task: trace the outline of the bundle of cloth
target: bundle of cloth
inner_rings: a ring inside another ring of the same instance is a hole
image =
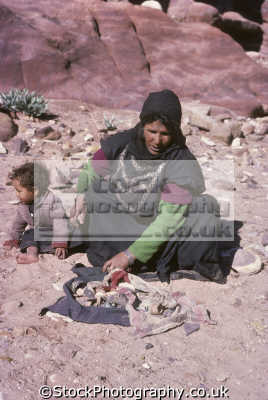
[[[210,313],[204,305],[198,304],[180,291],[172,291],[170,285],[163,283],[157,286],[151,282],[147,282],[139,276],[129,273],[121,269],[115,269],[105,276],[100,272],[94,275],[92,269],[84,267],[81,263],[73,268],[78,276],[65,284],[66,297],[59,299],[57,303],[43,310],[43,314],[49,310],[69,317],[76,321],[91,323],[110,323],[134,327],[135,336],[144,337],[159,334],[183,325],[186,336],[200,329],[201,323],[216,324],[210,317]]]

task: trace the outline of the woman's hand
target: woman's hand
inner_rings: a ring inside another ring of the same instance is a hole
[[[105,272],[110,271],[116,268],[122,269],[125,270],[129,265],[129,259],[127,255],[123,252],[120,252],[110,259],[105,262],[103,266],[103,271]]]
[[[56,256],[60,259],[65,259],[67,257],[68,253],[68,249],[64,248],[56,248],[55,253]]]

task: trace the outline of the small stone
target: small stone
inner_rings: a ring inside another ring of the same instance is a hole
[[[204,136],[201,136],[201,141],[207,145],[212,147],[216,146],[215,142],[214,142],[210,139]]]
[[[194,323],[188,322],[183,324],[184,328],[184,329],[187,336],[188,336],[194,332],[199,330],[200,328],[200,324],[198,323]]]
[[[241,299],[237,298],[236,298],[233,304],[233,306],[238,307],[242,305],[242,303]]]
[[[260,257],[253,251],[248,248],[244,248],[246,249],[238,249],[235,255],[233,260],[232,267],[236,272],[243,274],[253,274],[257,273],[261,270],[262,264]]]
[[[69,135],[71,138],[75,136],[76,134],[76,133],[72,128],[71,131],[70,130]]]
[[[0,143],[0,154],[7,154],[8,151],[7,150],[1,142]]]
[[[255,130],[256,135],[258,135],[262,136],[267,134],[268,132],[268,123],[266,122],[264,123],[262,123],[258,124]]]
[[[158,1],[152,0],[148,0],[144,1],[141,5],[145,7],[153,8],[159,10],[163,11],[162,10],[162,7],[160,3]]]
[[[45,139],[47,140],[51,140],[51,141],[55,140],[59,140],[61,137],[61,133],[58,131],[53,131],[51,132],[47,135]]]
[[[233,147],[231,148],[236,148],[241,147],[241,139],[238,137],[236,137],[232,142],[231,146]]]
[[[151,368],[151,367],[148,363],[144,363],[143,365],[142,363],[143,368],[147,369],[148,370],[152,369]]]
[[[54,132],[54,130],[51,126],[47,126],[42,128],[36,129],[35,130],[34,136],[37,138],[42,139],[46,137],[52,132]]]
[[[84,137],[84,141],[93,141],[94,139],[93,135],[89,133],[90,134],[88,134]]]
[[[148,350],[154,347],[151,343],[146,343],[145,348],[147,350]]]
[[[254,133],[255,128],[254,125],[248,122],[244,122],[242,125],[241,130],[244,136],[246,137]]]

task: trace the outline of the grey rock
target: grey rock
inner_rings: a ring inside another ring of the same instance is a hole
[[[146,343],[145,348],[147,350],[148,350],[154,347],[153,344],[149,343]]]

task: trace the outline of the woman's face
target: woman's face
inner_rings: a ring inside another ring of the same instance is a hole
[[[172,142],[172,137],[165,125],[163,125],[161,121],[158,120],[144,125],[144,134],[145,144],[148,150],[152,155],[156,155],[161,153],[167,149],[167,147],[169,147]]]

